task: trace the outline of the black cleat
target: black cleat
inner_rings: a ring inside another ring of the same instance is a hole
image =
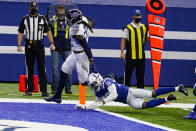
[[[56,94],[56,91],[52,91],[51,94]]]
[[[70,90],[65,90],[65,93],[68,94],[72,94],[72,91]]]
[[[183,84],[179,84],[181,85],[178,85],[179,89],[179,92],[181,92],[187,96],[188,96],[188,92],[186,88],[185,88]]]
[[[54,97],[45,98],[44,100],[48,102],[55,102],[60,104],[62,101],[61,99],[56,98],[53,96]]]
[[[32,92],[26,91],[24,95],[22,96],[32,96]]]
[[[49,93],[47,92],[42,92],[42,97],[48,97],[49,95]]]
[[[170,94],[167,98],[168,101],[175,100],[176,100],[176,98],[174,94]]]

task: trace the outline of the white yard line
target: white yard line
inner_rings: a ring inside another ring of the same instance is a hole
[[[143,124],[153,127],[162,129],[172,131],[176,131],[178,130],[166,127],[151,123],[140,120],[133,118],[121,115],[116,113],[110,112],[100,109],[95,109],[98,111],[108,114],[122,118],[128,120],[133,121],[137,123]]]
[[[46,100],[40,99],[14,99],[4,98],[0,98],[0,102],[10,102],[25,103],[49,103],[45,101]],[[180,108],[182,109],[193,108],[195,104],[193,103],[171,103],[167,104],[163,104],[157,107],[172,108]],[[104,106],[127,106],[129,105],[121,103],[115,102],[111,102],[109,103],[108,103]],[[79,104],[79,101],[75,100],[63,100],[61,104]],[[86,104],[89,104],[93,102],[94,101],[86,101]],[[49,102],[52,104],[56,104],[57,103]]]

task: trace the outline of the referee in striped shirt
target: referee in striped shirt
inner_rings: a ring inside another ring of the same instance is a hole
[[[121,43],[121,58],[125,60],[125,85],[127,86],[131,86],[130,80],[132,75],[133,70],[134,68],[136,69],[137,87],[138,88],[144,88],[144,82],[145,64],[145,53],[144,49],[145,43],[148,38],[147,36],[148,32],[148,30],[146,26],[140,22],[142,17],[140,10],[134,10],[133,13],[133,17],[132,15],[133,20],[132,23],[128,24],[124,29],[123,33],[123,37]],[[126,56],[124,53],[124,48],[126,45]]]
[[[50,48],[51,50],[55,50],[55,48],[52,35],[49,27],[45,17],[41,15],[38,14],[38,3],[34,1],[31,1],[29,5],[29,11],[30,11],[29,15],[24,16],[19,26],[18,31],[18,42],[17,49],[20,53],[21,52],[23,51],[21,45],[24,31],[26,35],[25,40],[25,58],[26,62],[28,79],[27,84],[27,90],[25,93],[26,96],[30,96],[32,95],[32,91],[34,88],[34,83],[33,85],[34,77],[33,79],[34,69],[34,64],[35,58],[36,58],[38,66],[38,72],[40,80],[40,89],[42,93],[43,98],[44,97],[48,96],[47,87],[47,79],[45,69],[45,53],[43,41],[44,37],[44,33],[47,33],[48,38],[50,42]]]

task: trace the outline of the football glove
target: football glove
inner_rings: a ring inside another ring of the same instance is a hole
[[[81,104],[77,104],[75,107],[75,110],[86,110],[86,106]]]

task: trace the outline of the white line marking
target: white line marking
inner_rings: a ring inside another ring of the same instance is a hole
[[[163,38],[156,36],[154,36],[150,35],[150,38],[160,39],[161,40],[165,40]]]
[[[165,31],[164,38],[166,39],[170,39],[187,40],[196,40],[196,32],[191,32],[175,31]],[[122,38],[122,30],[118,29],[94,29],[93,31],[95,32],[90,36],[95,37],[103,37],[118,38]],[[18,26],[0,26],[0,34],[16,34],[18,33],[17,29],[18,31]]]
[[[122,118],[128,120],[143,124],[153,127],[162,129],[172,131],[178,131],[175,129],[170,128],[155,124],[147,122],[133,118],[121,115],[116,113],[110,112],[100,109],[95,109],[98,111],[108,114]]]
[[[162,59],[166,59],[183,60],[196,60],[196,52],[185,52],[169,51],[163,51],[162,54]],[[92,49],[93,56],[96,57],[113,58],[120,58],[120,50],[104,49]],[[0,46],[0,54],[24,54],[24,46],[23,48],[23,52],[19,52],[17,51],[17,47],[15,46]],[[50,50],[47,46],[47,48],[45,48],[45,52],[46,56],[50,56]],[[150,51],[145,51],[146,57],[148,59],[150,59],[151,58]]]
[[[150,48],[155,51],[161,52],[162,54],[162,50],[157,48],[152,48],[154,47]]]
[[[161,64],[161,62],[160,61],[152,60],[152,62],[159,64]]]
[[[42,103],[53,104],[57,104],[53,102],[46,102],[45,100],[41,99],[16,99],[4,98],[0,98],[0,102],[6,102],[21,103]],[[192,109],[195,105],[194,103],[171,103],[167,104],[163,104],[157,107],[170,108],[179,108],[184,109],[188,108]],[[117,102],[111,102],[109,103],[108,103],[104,106],[129,106],[129,105]],[[62,103],[60,104],[79,104],[79,101],[73,100],[62,100]],[[93,101],[86,101],[86,104],[89,104],[95,102]]]
[[[159,27],[164,29],[166,28],[162,25],[151,24],[153,23],[149,24],[151,26]]]
[[[60,131],[87,131],[89,130],[80,127],[76,127],[68,125],[53,124],[45,123],[32,122],[26,121],[10,120],[0,120],[0,129],[1,131],[5,130],[9,130],[10,127],[10,130],[11,131],[11,130],[18,131],[46,131],[44,130],[49,131],[55,131],[53,130]],[[17,128],[15,129],[11,129],[12,128]]]

